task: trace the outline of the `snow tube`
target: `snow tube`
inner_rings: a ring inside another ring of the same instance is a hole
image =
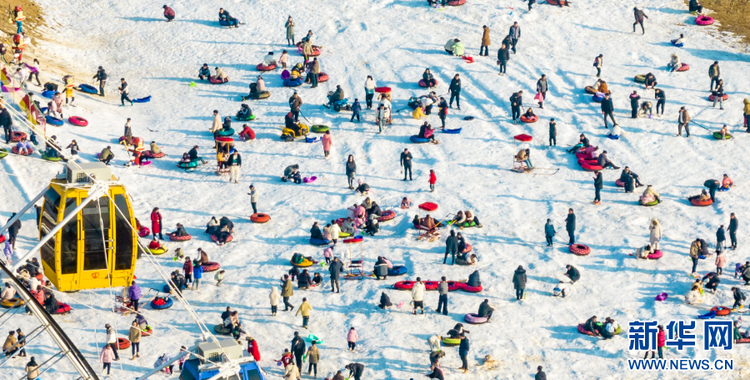
[[[389,93],[393,90],[389,87],[385,86],[381,87],[376,87],[374,90],[375,92],[380,93]]]
[[[46,90],[41,93],[41,96],[51,99],[54,96],[55,92],[55,91]]]
[[[231,137],[225,136],[217,136],[213,138],[216,140],[214,141],[225,142],[230,142],[235,140]]]
[[[641,203],[640,199],[639,201],[639,204],[643,206],[649,207],[654,206],[660,203],[659,202],[659,201],[655,199],[652,201],[644,204],[645,203]]]
[[[314,143],[322,140],[320,139],[322,138],[315,136],[306,136],[305,138],[305,142],[308,143]],[[307,181],[304,182],[307,183]],[[306,176],[305,178],[307,178]]]
[[[713,132],[712,135],[714,139],[718,140],[727,139],[727,140],[732,138],[732,135],[730,134],[726,134],[723,139],[722,136],[720,132]]]
[[[227,129],[222,129],[216,132],[216,135],[221,137],[225,137],[234,135],[235,134],[235,130],[231,127]]]
[[[313,176],[309,177],[304,177],[303,179],[303,183],[310,183],[314,182],[317,178],[316,176]]]
[[[22,300],[17,296],[9,300],[4,300],[0,301],[0,305],[4,308],[16,308],[21,306],[24,304]],[[18,302],[17,306],[16,302]]]
[[[577,327],[579,333],[590,336],[594,336],[594,333],[586,330],[585,331],[584,324],[579,324]]]
[[[708,100],[713,102],[716,98],[716,96],[712,94],[710,96],[709,94]],[[722,96],[722,100],[726,101],[727,100],[729,96],[727,94],[723,94]]]
[[[46,119],[47,124],[49,124],[57,126],[61,126],[65,123],[61,119],[51,116],[47,115],[49,116],[45,116],[45,121]]]
[[[687,63],[682,63],[680,68],[674,71],[681,72],[688,71],[690,67],[689,66]]]
[[[28,151],[26,154],[20,154],[17,146],[13,146],[11,149],[11,151],[13,154],[17,154],[25,156],[27,156],[31,155],[32,152],[33,154],[33,149]]]
[[[269,71],[274,70],[278,67],[274,64],[267,66],[262,63],[259,64],[255,66],[258,71]]]
[[[715,311],[709,311],[708,313],[701,315],[700,315],[696,318],[701,319],[712,319],[717,316]]]
[[[476,293],[481,292],[483,289],[482,285],[474,287],[470,286],[465,283],[456,283],[456,290],[462,290],[467,292]],[[449,290],[451,290],[450,285],[449,286]]]
[[[619,140],[619,135],[611,135],[611,134],[607,136],[610,139],[615,140]]]
[[[404,266],[393,266],[393,268],[389,268],[388,271],[388,276],[398,276],[403,275],[407,273],[407,268]]]
[[[88,121],[85,119],[81,117],[76,116],[72,116],[67,120],[72,124],[77,126],[81,126],[83,127],[88,126]]]
[[[705,15],[701,15],[697,17],[696,16],[695,23],[697,25],[704,26],[708,25],[712,25],[714,23],[714,19],[712,17]]]
[[[592,99],[594,102],[601,103],[604,99],[605,97],[603,93],[599,92],[596,92],[598,93],[594,94]]]
[[[323,239],[320,239],[312,238],[309,240],[310,244],[319,246],[331,244],[331,241]]]
[[[460,339],[456,338],[451,338],[445,337],[441,342],[443,346],[445,346],[449,347],[456,346],[460,345]]]
[[[668,297],[668,293],[661,293],[655,297],[655,300],[658,301],[665,301]]]
[[[260,92],[255,95],[246,97],[246,99],[254,99],[256,100],[269,98],[271,95],[272,94],[268,91],[262,91]]]
[[[213,242],[218,242],[218,237],[215,235],[210,235],[210,240]],[[231,242],[233,240],[233,236],[231,233],[227,239],[226,239],[225,243]]]
[[[538,117],[535,115],[532,116],[527,118],[524,114],[520,118],[521,122],[528,123],[533,123],[538,121]]]
[[[584,89],[586,93],[593,95],[596,94],[597,91],[591,86],[586,86]]]
[[[377,218],[378,222],[383,222],[388,221],[394,219],[396,215],[395,211],[391,210],[387,210],[382,213],[381,216]]]
[[[552,5],[560,5],[560,0],[547,0],[546,3]],[[567,1],[565,0],[566,1],[562,1],[562,5],[567,5]]]
[[[328,81],[329,79],[329,78],[328,74],[322,72],[318,74],[318,80],[317,78],[318,83],[322,83]]]
[[[152,308],[158,310],[167,309],[173,306],[174,301],[169,297],[168,296],[162,297],[158,297],[158,296],[153,299],[150,304]]]
[[[145,337],[153,335],[154,331],[152,327],[147,325],[145,329],[142,329],[142,337]]]
[[[290,258],[290,264],[296,267],[309,267],[317,263],[316,261],[311,261],[306,258],[301,262],[299,263],[292,262]]]
[[[624,182],[620,181],[622,180],[617,179],[615,182],[616,186],[620,187],[624,187],[625,186]]]
[[[410,290],[413,288],[415,281],[399,281],[393,285],[395,289],[400,290]]]
[[[15,131],[13,132],[11,132],[11,142],[18,142],[25,138],[28,138],[28,136],[25,132],[21,132]]]
[[[224,326],[222,325],[224,324],[218,324],[214,326],[214,330],[217,334],[224,335],[231,335],[231,329]]]
[[[177,166],[180,168],[187,170],[190,169],[194,169],[198,166],[198,162],[196,161],[192,161],[194,162],[186,163],[182,162],[178,162]]]
[[[42,159],[52,162],[57,162],[61,161],[61,158],[57,156],[47,156],[45,151],[43,154],[42,152]]]
[[[144,226],[140,226],[142,227],[138,230],[138,233],[139,237],[146,237],[150,235],[150,229]]]
[[[146,158],[150,158],[155,159],[164,157],[166,154],[162,152],[157,153],[153,153],[149,150],[150,151],[144,151],[142,155]]]
[[[689,202],[694,206],[702,207],[709,206],[713,203],[713,200],[710,199],[703,201],[696,197],[697,198],[689,198]]]
[[[581,256],[589,255],[591,251],[589,247],[585,245],[581,244],[573,244],[569,246],[569,251],[574,254]]]
[[[634,82],[639,83],[645,83],[646,79],[646,75],[644,74],[639,74],[634,77]]]
[[[735,340],[735,343],[742,344],[746,343],[750,343],[750,338],[743,338]]]
[[[165,253],[169,250],[163,247],[159,247],[159,248],[152,249],[148,248],[146,249],[153,255],[160,255]]]
[[[285,79],[283,82],[283,86],[288,87],[296,87],[302,85],[303,81],[302,78],[298,78],[293,80],[290,78],[289,79]]]
[[[125,338],[121,337],[118,337],[117,340],[117,344],[118,350],[124,350],[128,348],[130,348],[131,344],[129,340]]]
[[[321,133],[321,134],[326,132],[330,130],[329,126],[323,125],[312,125],[310,129],[311,132],[316,133]]]
[[[172,241],[187,241],[192,239],[191,235],[180,236],[176,236],[175,233],[170,233],[169,235],[169,239]]]
[[[219,263],[215,262],[208,262],[201,265],[204,272],[213,272],[218,270],[221,266]]]
[[[664,257],[664,252],[660,251],[658,249],[653,253],[647,256],[651,260],[655,260],[660,259],[663,255]]]
[[[443,129],[442,133],[453,134],[460,134],[462,130],[462,128],[458,128],[456,129]]]
[[[448,4],[450,6],[460,6],[465,4],[466,2],[466,0],[454,0],[452,1],[448,1],[447,5]]]
[[[98,90],[96,87],[86,84],[80,84],[78,89],[82,92],[90,94],[98,94]]]
[[[469,313],[464,316],[464,321],[470,324],[483,324],[487,322],[489,318],[485,317],[481,317],[477,314],[473,313]]]
[[[716,313],[717,316],[725,316],[730,314],[731,313],[731,309],[726,307],[720,306],[716,306],[711,309],[711,311]]]
[[[422,143],[426,143],[431,141],[430,139],[422,137],[420,137],[417,135],[413,135],[410,137],[410,141],[413,143],[418,143],[416,144]]]
[[[438,206],[436,203],[430,202],[426,202],[419,205],[419,209],[429,212],[431,212],[437,210]]]
[[[428,86],[426,82],[423,81],[425,80],[419,80],[418,83],[419,86],[422,87],[427,88]],[[435,85],[431,87],[437,87],[439,83],[439,82],[436,78],[435,81]]]
[[[264,223],[268,222],[271,218],[268,214],[259,213],[255,213],[251,215],[250,220],[255,223]]]
[[[465,246],[464,251],[463,249],[462,253],[468,253],[472,251],[473,250],[473,246],[472,248],[471,244],[466,243]]]
[[[671,40],[670,43],[674,46],[679,47],[683,47],[684,45],[684,43],[681,43],[677,44],[676,41],[678,40],[674,39],[676,40]]]
[[[603,170],[602,166],[589,164],[588,163],[584,163],[582,164],[581,165],[582,169],[586,171],[592,171]]]
[[[309,55],[313,57],[318,56],[321,54],[321,51],[319,47],[312,46],[312,53]],[[304,55],[302,46],[298,46],[298,52],[303,55]]]
[[[65,314],[70,312],[72,310],[71,309],[70,305],[60,302],[58,302],[58,309],[53,313],[50,314]]]
[[[2,159],[6,157],[9,153],[9,151],[8,150],[4,148],[0,148],[0,159]],[[1,244],[4,240],[4,236],[0,235],[0,242]]]
[[[343,242],[344,244],[348,244],[359,243],[363,241],[363,237],[362,236],[358,236],[356,237],[351,238],[347,239],[344,239]]]
[[[253,114],[252,114],[247,117],[241,117],[235,116],[235,119],[238,121],[250,121],[255,120],[256,116]]]
[[[146,103],[150,101],[151,100],[151,96],[150,95],[146,97],[133,99],[133,102],[136,103]]]
[[[214,84],[222,84],[227,83],[229,79],[228,77],[223,80],[223,81],[217,78],[215,77],[217,76],[210,76],[209,79],[209,83]]]

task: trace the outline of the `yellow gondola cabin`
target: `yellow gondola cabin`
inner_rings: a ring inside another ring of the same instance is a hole
[[[47,234],[61,221],[88,197],[93,185],[87,175],[93,175],[100,182],[105,183],[109,197],[103,194],[86,205],[46,243],[41,248],[41,255],[44,274],[58,290],[65,291],[124,286],[128,286],[132,281],[135,269],[137,256],[137,233],[130,227],[135,225],[131,202],[125,188],[112,174],[108,166],[99,162],[93,163],[79,163],[79,167],[69,163],[64,172],[52,180],[45,195],[40,217],[40,239]],[[124,216],[116,210],[115,205],[121,210]]]

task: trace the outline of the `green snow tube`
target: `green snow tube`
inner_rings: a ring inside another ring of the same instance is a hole
[[[456,346],[460,345],[461,339],[455,338],[451,338],[445,337],[447,338],[443,338],[442,343],[445,346]]]
[[[722,136],[720,132],[713,132],[712,137],[713,135],[713,138],[718,140],[722,140]],[[726,134],[724,138],[725,139],[730,139],[732,138],[731,134]]]
[[[311,131],[315,133],[324,133],[328,131],[329,131],[329,126],[323,125],[314,125],[311,127]]]
[[[644,204],[645,203],[641,203],[639,199],[639,204],[640,204],[644,206],[649,207],[657,205],[660,202],[656,199],[652,201]]]
[[[60,157],[56,156],[47,156],[45,151],[42,155],[42,158],[45,160],[53,162],[58,162],[62,159]]]
[[[250,121],[255,119],[255,115],[253,114],[252,113],[249,117],[243,118],[236,116],[235,117],[236,120],[241,121]]]
[[[639,74],[634,77],[634,81],[637,83],[645,83],[646,77],[647,76],[643,74]]]
[[[3,148],[4,149],[0,149],[0,159],[2,159],[6,157],[9,153],[9,151],[8,150]]]

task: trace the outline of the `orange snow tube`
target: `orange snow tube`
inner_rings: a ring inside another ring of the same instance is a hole
[[[585,245],[581,244],[573,244],[569,246],[569,251],[574,254],[581,256],[585,256],[590,254],[591,251],[589,247]]]
[[[267,214],[259,213],[254,213],[256,214],[252,214],[250,218],[252,222],[259,223],[265,223],[269,221],[271,217]]]

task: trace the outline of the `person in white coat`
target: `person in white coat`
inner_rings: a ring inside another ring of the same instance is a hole
[[[212,125],[209,131],[212,133],[214,133],[217,131],[222,129],[222,120],[220,116],[219,115],[219,111],[214,109],[213,114],[214,116]]]
[[[8,301],[14,298],[16,294],[16,290],[7,282],[6,281],[5,286],[5,287],[0,295],[0,299],[4,301]]]
[[[216,78],[222,81],[226,81],[228,78],[228,77],[225,72],[220,68],[215,66]]]
[[[440,351],[442,338],[440,335],[432,335],[428,340],[429,345],[431,353],[432,352],[436,352]]]
[[[692,305],[703,302],[702,297],[699,286],[697,285],[693,285],[692,289],[688,292],[686,293],[685,298],[685,303]]]
[[[296,380],[300,379],[300,374],[298,368],[293,362],[288,365],[287,365],[285,369],[284,380]]]
[[[682,66],[679,56],[676,53],[672,55],[670,63],[668,64],[668,68],[671,69],[671,73],[678,69]]]
[[[114,352],[115,361],[119,360],[118,347],[118,340],[117,335],[114,329],[109,324],[105,324],[106,334],[106,344],[110,346]]]
[[[257,87],[258,92],[261,92],[266,91],[265,81],[264,80],[260,74],[257,79],[256,85]]]
[[[264,58],[264,65],[267,66],[277,65],[273,52],[269,52]]]
[[[653,250],[659,250],[659,243],[662,237],[662,230],[659,222],[655,217],[651,222],[649,227],[650,233],[650,238],[649,242]]]
[[[269,296],[271,305],[272,316],[276,316],[277,310],[278,305],[280,300],[280,294],[277,287],[273,286]]]
[[[423,306],[424,295],[426,290],[425,285],[421,282],[421,278],[417,277],[416,281],[412,289],[413,312],[416,316],[416,312],[417,308],[420,308],[422,314],[424,314],[424,304]]]
[[[339,235],[341,231],[340,227],[339,227],[338,223],[335,222],[335,220],[332,220],[330,229],[331,239],[333,241],[334,245],[336,245],[338,238],[339,240]]]
[[[366,101],[367,109],[372,109],[372,100],[374,96],[376,85],[376,83],[372,77],[368,75],[365,84],[366,97]]]

